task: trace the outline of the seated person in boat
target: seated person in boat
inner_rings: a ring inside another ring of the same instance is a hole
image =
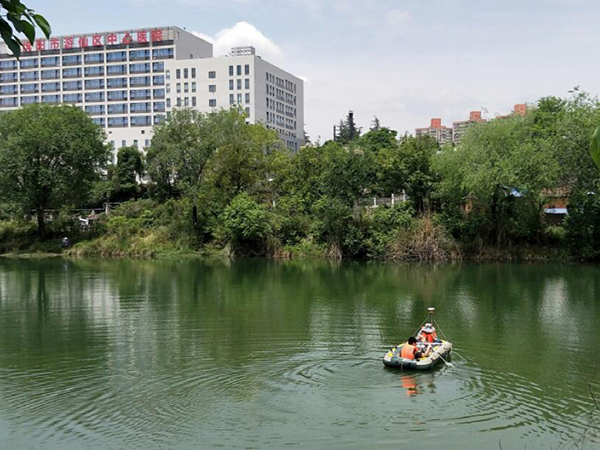
[[[417,339],[412,335],[404,345],[403,345],[400,356],[403,358],[414,360],[422,357],[426,357],[430,354],[431,350],[429,347],[424,353],[418,348]]]
[[[428,343],[434,343],[437,339],[437,334],[435,328],[431,323],[426,323],[421,329],[418,334],[417,337],[420,341]]]

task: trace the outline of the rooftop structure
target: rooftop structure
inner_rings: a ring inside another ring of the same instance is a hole
[[[430,136],[434,138],[441,145],[452,143],[453,130],[451,128],[441,125],[441,118],[432,118],[431,121],[430,126],[425,128],[419,128],[415,129],[417,137],[424,136]]]

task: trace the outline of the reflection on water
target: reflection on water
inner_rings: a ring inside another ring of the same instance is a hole
[[[279,262],[124,261],[0,260],[0,435],[7,448],[182,448],[212,447],[239,448],[280,448],[288,444],[308,448],[387,448],[398,443],[399,432],[406,444],[456,449],[475,444],[480,448],[543,448],[569,446],[584,436],[585,445],[598,445],[589,383],[599,380],[600,359],[593,350],[600,341],[600,269],[589,266],[533,265],[470,265],[437,267],[304,261]],[[386,350],[406,338],[421,322],[428,306],[436,306],[438,323],[455,347],[452,367],[443,365],[433,372],[413,373],[385,369],[380,360]]]

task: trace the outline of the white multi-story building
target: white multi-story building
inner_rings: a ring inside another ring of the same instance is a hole
[[[229,56],[213,57],[212,44],[178,27],[166,27],[55,37],[25,44],[19,60],[11,56],[5,44],[0,44],[0,112],[33,103],[57,104],[64,103],[78,105],[99,125],[105,128],[108,140],[114,148],[133,145],[142,148],[149,146],[152,135],[152,126],[163,121],[175,107],[188,107],[206,112],[238,105],[244,109],[250,123],[260,122],[277,131],[287,148],[295,152],[304,142],[304,125],[303,84],[302,80],[263,60],[252,47],[235,47]]]

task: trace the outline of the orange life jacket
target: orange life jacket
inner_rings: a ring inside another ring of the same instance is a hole
[[[416,347],[407,343],[406,342],[402,348],[401,355],[402,359],[403,358],[414,360],[415,358],[414,354],[417,349]]]
[[[422,336],[425,342],[433,343],[436,340],[437,336],[435,332],[432,333],[422,332]]]

